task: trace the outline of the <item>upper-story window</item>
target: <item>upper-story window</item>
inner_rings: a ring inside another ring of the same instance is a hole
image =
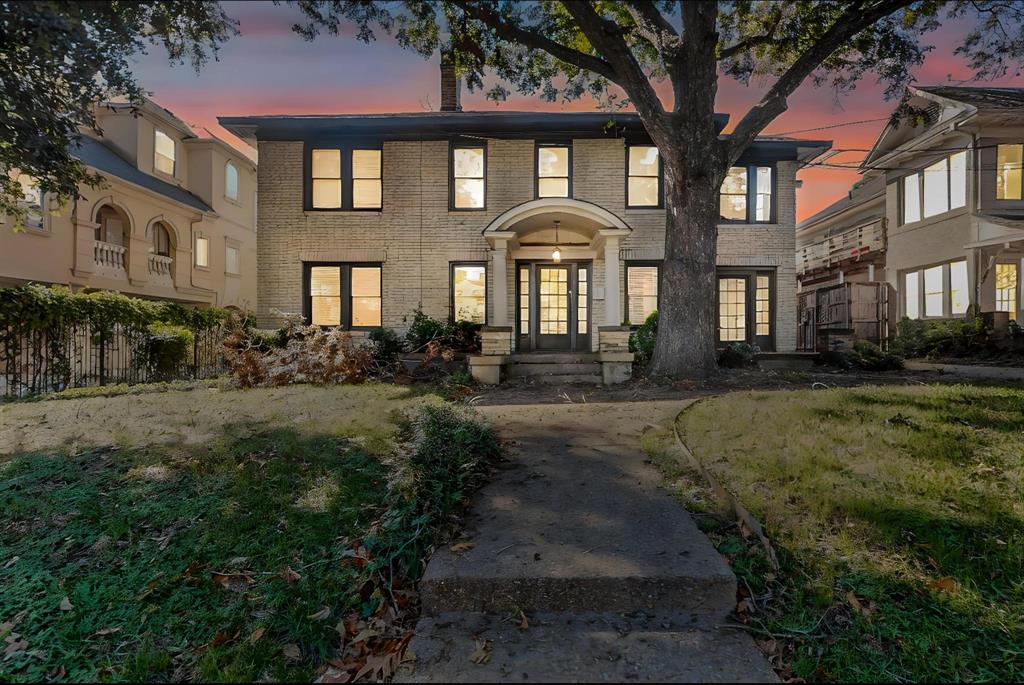
[[[903,224],[913,223],[966,205],[967,185],[967,152],[963,151],[942,158],[924,169],[905,177],[902,183],[902,204],[901,219]]]
[[[486,146],[474,144],[459,144],[451,146],[451,184],[450,208],[455,210],[482,209],[486,208]]]
[[[352,203],[353,209],[380,209],[382,205],[382,151],[378,149],[358,149],[352,151]]]
[[[239,196],[239,176],[237,167],[233,162],[228,161],[225,166],[225,195],[229,200],[237,201]]]
[[[172,176],[175,174],[176,160],[176,150],[175,141],[162,131],[157,129],[154,136],[154,168],[158,171]]]
[[[312,207],[316,209],[340,209],[342,205],[342,198],[341,149],[313,149],[312,154]]]
[[[25,211],[23,222],[25,227],[40,230],[44,228],[44,202],[45,196],[40,189],[35,178],[26,174],[20,174],[17,179],[21,187],[21,199],[19,203]]]
[[[661,171],[660,156],[657,147],[648,145],[632,145],[627,147],[627,207],[662,207]]]
[[[720,220],[724,222],[746,223],[769,222],[773,221],[773,208],[774,179],[772,166],[752,166],[733,167],[729,169],[720,189]]]
[[[571,149],[568,145],[538,144],[536,150],[537,174],[537,198],[558,197],[567,198],[571,196]]]
[[[1007,200],[1021,200],[1024,193],[1022,168],[1024,168],[1024,144],[999,144],[997,148],[996,175],[996,199]]]

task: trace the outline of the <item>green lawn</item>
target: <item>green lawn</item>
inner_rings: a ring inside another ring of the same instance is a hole
[[[869,387],[815,391],[739,393],[699,402],[681,416],[677,425],[686,443],[706,467],[759,518],[780,551],[783,569],[776,578],[759,546],[744,539],[718,516],[699,516],[742,580],[741,595],[754,594],[745,604],[749,626],[778,661],[791,664],[794,674],[808,679],[842,681],[1019,681],[1024,679],[1024,389],[937,385],[902,387]],[[668,449],[654,450],[677,494],[696,511],[715,509],[707,491]]]
[[[344,413],[325,412],[318,422],[314,406],[302,428],[253,423],[229,424],[200,444],[175,443],[136,432],[125,446],[74,443],[0,458],[0,681],[76,680],[175,681],[184,679],[250,681],[258,679],[309,680],[342,643],[336,628],[343,617],[380,615],[382,605],[411,590],[434,532],[448,523],[480,461],[492,455],[497,446],[489,432],[431,401],[409,399],[408,392],[370,388],[306,389],[323,406],[350,406],[359,424],[346,422]],[[216,394],[217,402],[234,402],[240,415],[266,402],[271,390]],[[396,409],[422,412],[418,429],[401,432]],[[74,409],[65,403],[86,400],[59,400],[61,412]],[[54,403],[34,403],[41,411],[54,410]]]

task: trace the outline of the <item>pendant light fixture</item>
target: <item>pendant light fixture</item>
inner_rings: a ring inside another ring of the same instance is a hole
[[[554,249],[552,253],[552,260],[556,263],[560,263],[561,259],[561,252],[559,247],[558,232],[560,221],[556,220],[554,221],[555,233],[555,245]]]

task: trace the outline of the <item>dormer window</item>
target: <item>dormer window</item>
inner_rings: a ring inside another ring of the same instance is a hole
[[[157,128],[154,138],[154,169],[171,176],[175,175],[176,157],[176,148],[174,140],[162,131]]]
[[[225,165],[225,196],[232,201],[238,201],[239,185],[239,179],[238,170],[234,163],[230,161]]]

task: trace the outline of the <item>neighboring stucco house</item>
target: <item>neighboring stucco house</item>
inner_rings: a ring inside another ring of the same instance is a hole
[[[845,282],[880,281],[888,286],[888,318],[938,319],[964,316],[972,304],[982,313],[996,312],[995,318],[1019,319],[1022,312],[1021,270],[1024,266],[1024,190],[1021,167],[1024,156],[1024,88],[911,87],[908,104],[921,114],[918,120],[887,124],[861,166],[865,179],[845,198],[799,225],[797,259],[802,288],[813,289]]]
[[[663,175],[659,157],[636,114],[460,111],[456,77],[442,73],[441,112],[362,115],[220,117],[223,127],[259,148],[258,322],[265,327],[280,324],[279,312],[302,312],[311,323],[364,330],[380,325],[402,329],[417,306],[433,316],[484,323],[484,353],[496,357],[528,352],[595,352],[623,354],[624,323],[639,324],[658,306],[658,264],[663,258],[665,224]],[[731,172],[722,192],[719,246],[719,342],[748,341],[766,350],[792,351],[795,347],[795,176],[802,163],[824,152],[829,142],[765,138],[757,141]],[[728,117],[718,115],[720,130]]]
[[[97,105],[97,121],[103,136],[85,135],[72,153],[107,182],[105,188],[80,187],[81,198],[60,203],[57,198],[43,197],[30,177],[20,176],[29,216],[21,230],[15,231],[13,219],[0,216],[0,286],[31,282],[67,285],[76,290],[109,290],[140,297],[191,304],[256,309],[256,165],[237,150],[213,137],[198,137],[191,128],[167,110],[147,100],[137,111],[124,102]]]

